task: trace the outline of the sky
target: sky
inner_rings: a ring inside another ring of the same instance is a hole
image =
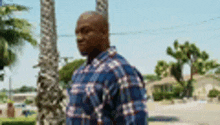
[[[109,15],[110,33],[128,33],[123,35],[116,34],[110,36],[110,41],[112,46],[116,46],[118,53],[125,57],[128,62],[133,65],[143,74],[154,74],[154,70],[158,60],[175,61],[174,59],[166,54],[166,48],[173,45],[174,40],[178,40],[181,44],[187,41],[194,43],[199,47],[201,51],[205,51],[210,54],[210,59],[217,59],[220,64],[220,12],[220,0],[170,0],[166,1],[162,0],[154,0],[156,1],[148,0],[109,0]],[[74,57],[71,61],[74,59],[84,58],[79,53],[76,44],[76,38],[74,34],[77,19],[83,11],[94,10],[96,5],[95,0],[55,0],[55,6],[57,27],[58,39],[57,44],[60,55],[60,57]],[[0,82],[0,89],[4,88],[8,89],[9,83],[9,77],[11,76],[13,89],[18,88],[24,85],[36,87],[36,81],[39,68],[35,69],[32,67],[38,63],[38,58],[39,50],[32,47],[29,43],[25,43],[22,53],[19,54],[19,59],[16,65],[11,71],[7,68],[5,69],[6,75],[4,82]],[[33,33],[39,44],[40,42],[39,33],[40,35],[40,0],[2,0],[7,4],[11,4],[13,3],[23,5],[30,7],[29,12],[17,13],[14,15],[17,17],[26,19],[33,24]],[[189,67],[185,65],[184,70],[184,74],[190,74]],[[64,61],[61,61],[60,66],[64,66]],[[64,35],[72,35],[71,37],[67,37]]]

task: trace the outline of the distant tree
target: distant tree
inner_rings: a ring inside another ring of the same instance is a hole
[[[15,93],[19,93],[20,91],[21,90],[17,88],[12,91]]]
[[[194,44],[190,44],[187,40],[184,44],[179,44],[177,40],[175,40],[174,43],[174,51],[171,47],[167,47],[167,54],[176,59],[176,62],[170,62],[169,64],[164,61],[158,61],[158,63],[155,69],[156,74],[161,77],[165,77],[169,75],[173,76],[180,85],[184,87],[184,89],[183,96],[187,95],[189,98],[192,94],[193,89],[192,87],[193,79],[193,75],[198,74],[204,75],[206,72],[220,65],[216,61],[212,60],[207,60],[209,59],[209,55],[204,51],[201,52],[199,48],[193,43]],[[190,79],[186,80],[184,80],[183,73],[183,68],[185,64],[188,64],[190,67]]]
[[[29,88],[29,92],[35,92],[36,88],[32,86],[29,86],[31,87],[27,87]]]
[[[5,88],[4,88],[0,91],[3,92],[7,92],[9,91]]]
[[[21,87],[20,90],[21,93],[28,92],[31,90],[26,86],[25,85]]]
[[[36,92],[36,88],[35,87],[23,85],[22,87],[14,89],[14,92],[17,93],[31,92]]]
[[[170,74],[169,68],[170,66],[167,62],[163,60],[159,60],[157,63],[156,67],[155,68],[155,72],[157,75],[157,77],[161,78],[169,76]]]
[[[67,64],[59,70],[59,78],[61,82],[60,81],[61,86],[63,84],[67,84],[70,80],[71,82],[71,79],[73,72],[81,66],[85,61],[84,59],[76,59],[78,60],[74,60],[73,62]]]
[[[0,102],[2,102],[7,99],[7,97],[6,92],[0,92]]]

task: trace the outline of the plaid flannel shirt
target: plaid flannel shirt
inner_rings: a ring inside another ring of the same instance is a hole
[[[146,103],[147,99],[146,92],[143,82],[143,78],[136,68],[132,67],[121,55],[117,54],[116,50],[114,46],[111,46],[107,51],[103,52],[93,59],[92,63],[87,65],[85,63],[78,69],[74,72],[72,78],[72,82],[70,86],[67,90],[70,100],[66,108],[66,117],[67,115],[66,124],[69,125],[95,125],[99,124],[110,125],[146,125],[149,123],[147,121],[148,115]]]

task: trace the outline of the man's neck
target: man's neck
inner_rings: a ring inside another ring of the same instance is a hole
[[[88,55],[87,62],[87,66],[89,63],[90,65],[94,58],[95,58],[101,53],[107,50],[109,47],[106,48],[102,50],[96,49],[92,50],[94,51],[92,52]]]

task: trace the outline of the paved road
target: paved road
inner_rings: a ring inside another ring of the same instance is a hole
[[[171,125],[220,125],[220,104],[208,104],[196,102],[189,102],[191,103],[183,104],[178,104],[165,106],[154,103],[148,103],[149,113],[150,121],[160,123],[161,121],[164,123],[168,123]]]
[[[148,102],[149,118],[149,125],[220,125],[220,104],[208,104],[196,102],[192,102],[185,104],[165,105],[160,105],[157,103],[152,102]],[[6,107],[6,105],[0,105],[0,108]]]

